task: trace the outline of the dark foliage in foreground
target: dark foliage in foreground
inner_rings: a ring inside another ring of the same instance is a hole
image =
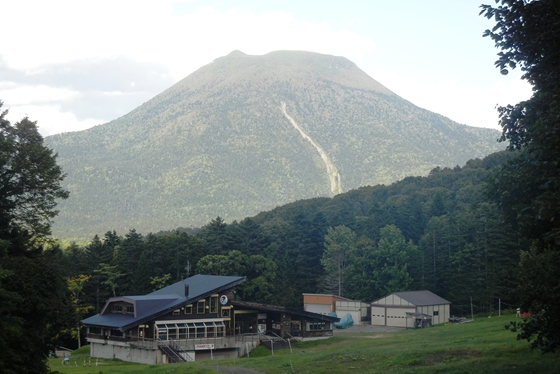
[[[533,95],[529,100],[499,108],[501,125],[503,129],[502,141],[509,141],[509,149],[522,149],[517,157],[502,168],[495,177],[489,189],[491,197],[498,203],[507,222],[515,226],[519,233],[531,243],[524,247],[521,263],[520,293],[523,310],[532,312],[535,317],[521,324],[519,338],[530,340],[533,347],[539,348],[544,352],[554,351],[560,347],[560,240],[560,105],[559,97],[560,85],[560,2],[553,0],[530,1],[524,0],[501,0],[496,7],[483,5],[482,14],[496,21],[495,27],[484,34],[490,36],[500,50],[496,65],[504,75],[511,69],[518,67],[524,72],[523,76],[533,87]]]

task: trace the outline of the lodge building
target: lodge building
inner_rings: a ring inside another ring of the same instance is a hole
[[[83,320],[82,324],[86,327],[91,357],[114,359],[149,364],[240,357],[260,344],[289,339],[306,340],[330,337],[333,333],[333,324],[338,318],[274,305],[254,303],[235,299],[235,287],[245,281],[245,277],[196,275],[146,295],[113,297],[108,300],[100,313]]]

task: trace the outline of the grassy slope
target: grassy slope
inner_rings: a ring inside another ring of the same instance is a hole
[[[517,341],[514,334],[504,329],[505,325],[515,317],[509,316],[482,318],[468,324],[445,326],[441,325],[430,329],[418,330],[407,330],[394,333],[377,334],[363,333],[350,333],[338,334],[330,340],[304,343],[294,347],[292,356],[288,350],[276,351],[272,357],[271,352],[261,346],[251,353],[251,357],[234,360],[155,366],[133,364],[111,361],[101,361],[98,367],[82,367],[62,368],[59,359],[53,359],[50,364],[53,371],[57,370],[64,373],[215,373],[203,367],[212,365],[245,367],[271,374],[278,373],[469,373],[560,373],[560,354],[541,355],[538,351],[531,351],[526,341]],[[83,362],[83,355],[78,354],[78,362]]]

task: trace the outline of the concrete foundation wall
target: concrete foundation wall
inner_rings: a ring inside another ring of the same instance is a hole
[[[156,346],[150,347],[144,347],[132,346],[126,342],[110,341],[96,341],[99,339],[90,339],[90,357],[109,359],[119,359],[125,361],[146,364],[155,364],[168,363],[169,361],[165,355]],[[214,359],[214,360],[235,358],[244,356],[258,346],[260,342],[256,339],[252,341],[237,342],[227,339],[219,344],[215,344],[216,348],[211,352],[208,350],[189,350],[186,346],[188,355],[196,360]]]
[[[104,344],[92,342],[90,344],[90,353],[91,357],[110,359],[118,359],[129,362],[133,362],[145,364],[157,364],[162,362],[162,354],[160,350],[145,349],[139,348],[132,348],[128,346],[115,345],[111,344]]]

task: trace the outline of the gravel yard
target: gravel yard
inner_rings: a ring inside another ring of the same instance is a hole
[[[403,330],[403,328],[395,327],[380,326],[372,325],[354,325],[349,328],[345,329],[334,329],[334,335],[348,333],[382,333],[395,332]]]

